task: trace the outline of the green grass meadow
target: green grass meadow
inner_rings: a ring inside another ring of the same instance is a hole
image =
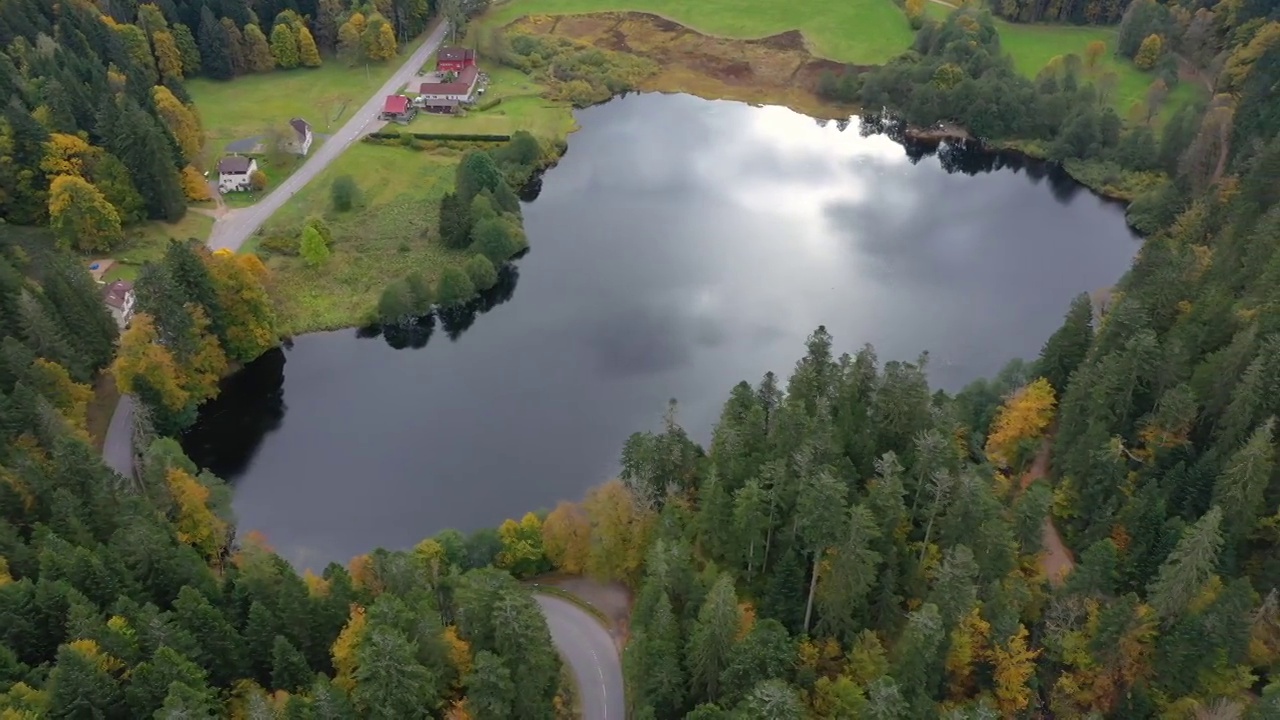
[[[328,58],[320,68],[302,68],[247,75],[228,81],[192,78],[186,86],[200,114],[205,132],[207,148],[216,155],[230,142],[263,134],[269,129],[288,130],[287,122],[294,117],[301,117],[311,124],[315,133],[324,134],[334,131],[349,119],[387,79],[404,59],[400,58],[377,65],[348,67],[336,58]]]
[[[358,325],[370,314],[386,284],[417,269],[433,282],[444,267],[464,262],[467,256],[441,246],[437,233],[439,198],[454,185],[453,176],[461,153],[417,151],[402,147],[359,143],[349,149],[269,220],[263,232],[295,233],[311,215],[323,216],[332,229],[334,240],[329,259],[319,267],[309,267],[298,257],[276,256],[268,258],[283,333],[290,334]],[[330,202],[332,182],[343,174],[353,176],[362,194],[358,206],[341,214],[333,211]],[[257,239],[244,249],[251,252],[257,245]]]

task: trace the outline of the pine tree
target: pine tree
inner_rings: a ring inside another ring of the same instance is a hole
[[[1213,495],[1213,504],[1222,510],[1225,535],[1235,543],[1247,538],[1255,526],[1259,516],[1264,510],[1264,495],[1274,467],[1274,453],[1272,445],[1274,419],[1269,419],[1257,428],[1246,443],[1229,458],[1225,467],[1214,486]]]
[[[275,68],[278,61],[262,30],[255,24],[249,24],[244,27],[243,33],[245,46],[246,62],[251,72],[267,72]]]
[[[837,542],[845,525],[846,491],[844,486],[823,470],[803,480],[796,503],[796,520],[802,542],[812,561],[810,580],[803,625],[803,631],[807,634],[810,627],[811,616],[820,574],[820,562],[827,549]]]
[[[289,692],[298,692],[305,689],[312,681],[314,677],[305,657],[283,636],[277,635],[273,642],[271,656],[271,687]]]
[[[203,66],[199,47],[193,34],[189,27],[183,24],[174,24],[171,29],[175,45],[178,49],[184,74],[189,77],[193,77],[201,72]]]
[[[1065,391],[1070,378],[1085,357],[1093,338],[1092,316],[1093,312],[1092,302],[1087,293],[1082,293],[1073,299],[1062,326],[1044,343],[1035,371],[1047,379],[1057,395],[1061,396]]]
[[[244,35],[239,26],[228,17],[224,17],[219,21],[227,40],[226,45],[230,62],[234,75],[241,75],[251,70],[249,52]]]
[[[1149,603],[1163,619],[1173,618],[1180,614],[1214,574],[1223,540],[1220,528],[1223,518],[1223,511],[1215,506],[1186,531],[1162,566],[1156,579],[1148,588]]]
[[[720,676],[729,665],[741,624],[741,614],[731,575],[721,574],[704,601],[689,639],[688,656],[691,683],[695,691],[692,699],[714,702],[721,696]]]
[[[490,717],[494,718],[511,717],[515,691],[515,687],[508,669],[497,655],[487,651],[480,651],[475,654],[473,666],[465,681],[467,689],[467,705],[474,717],[483,718]]]

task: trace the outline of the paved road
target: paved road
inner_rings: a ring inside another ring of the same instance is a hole
[[[440,45],[447,31],[447,22],[442,22],[385,84],[361,107],[355,111],[348,121],[316,150],[296,172],[251,207],[229,212],[215,223],[208,241],[209,247],[214,250],[226,248],[235,251],[277,210],[286,203],[291,196],[313,179],[338,156],[374,126],[382,124],[377,118],[386,96],[395,93],[401,86],[412,81],[428,58]]]
[[[127,479],[134,480],[134,475],[132,442],[133,436],[133,422],[134,399],[128,394],[121,396],[111,419],[104,442],[103,455],[105,464]]]
[[[577,681],[584,720],[626,720],[624,688],[619,657],[611,636],[598,619],[572,603],[558,597],[535,594],[535,598],[546,617],[553,641],[561,655],[570,666]]]

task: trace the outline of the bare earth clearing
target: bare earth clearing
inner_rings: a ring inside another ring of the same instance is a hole
[[[1063,542],[1051,516],[1046,516],[1043,527],[1043,549],[1040,556],[1041,568],[1049,582],[1056,586],[1061,584],[1066,576],[1074,567],[1073,555]],[[1038,451],[1031,467],[1022,477],[1022,488],[1026,487],[1037,480],[1047,477],[1051,447],[1051,439],[1046,437]]]
[[[592,44],[603,49],[633,54],[654,60],[662,70],[642,84],[640,91],[685,92],[703,97],[786,105],[796,110],[821,117],[833,115],[833,108],[819,100],[815,93],[819,77],[824,71],[843,72],[845,65],[816,57],[810,51],[802,34],[795,30],[759,39],[747,40],[708,36],[656,15],[634,12],[605,12],[586,15],[536,15],[518,19],[508,26],[510,31],[534,34],[556,34]]]

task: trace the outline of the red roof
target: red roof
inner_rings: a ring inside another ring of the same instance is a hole
[[[458,73],[456,82],[447,83],[422,83],[420,87],[420,94],[427,95],[467,95],[474,86],[478,75],[478,70],[473,66],[468,66]]]
[[[407,112],[409,105],[409,98],[401,95],[392,95],[387,97],[384,105],[383,112],[387,113],[402,114]]]

